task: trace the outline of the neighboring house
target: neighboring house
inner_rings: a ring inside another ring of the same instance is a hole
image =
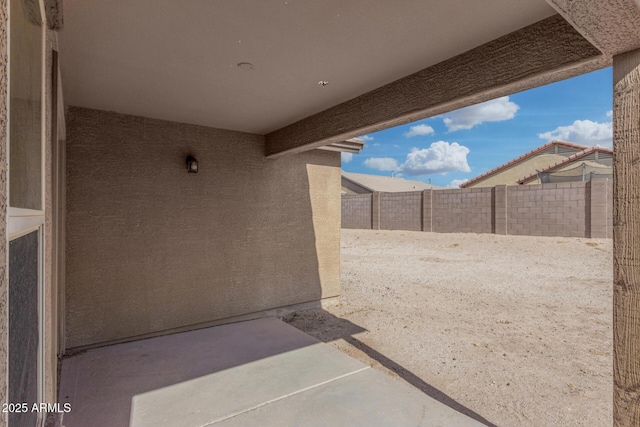
[[[560,182],[581,181],[585,181],[598,178],[613,178],[612,164],[613,160],[613,153],[611,149],[602,147],[594,146],[572,155],[556,163],[534,172],[518,180],[518,184],[534,184]]]
[[[554,140],[476,177],[460,186],[462,188],[492,187],[498,185],[536,184],[543,182],[580,181],[588,179],[593,176],[611,176],[612,158],[612,149],[596,146],[592,147],[564,141]]]
[[[439,188],[431,184],[423,182],[407,180],[402,178],[364,174],[354,173],[342,172],[342,194],[364,194],[378,192],[397,192],[414,191]]]

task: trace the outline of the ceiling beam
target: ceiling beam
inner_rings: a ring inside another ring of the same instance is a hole
[[[361,151],[357,149],[347,148],[341,148],[330,145],[328,146],[324,146],[317,148],[320,150],[330,151],[335,152],[343,152],[357,154]]]
[[[548,3],[588,40],[609,57],[640,48],[640,6],[637,0],[583,0],[579,1],[571,0],[547,0]]]
[[[559,14],[546,19],[413,74],[405,77],[268,134],[265,139],[265,155],[270,158],[301,152],[387,128],[404,124],[481,102],[571,77],[611,65],[611,58],[603,55],[567,22]]]
[[[348,140],[339,142],[333,143],[329,145],[319,147],[317,148],[329,151],[334,151],[355,153],[359,153],[364,147],[364,140],[353,138]]]

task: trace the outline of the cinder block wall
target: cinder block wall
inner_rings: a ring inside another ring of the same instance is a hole
[[[372,194],[358,194],[356,195],[349,195],[349,197],[343,197],[341,206],[342,228],[353,229],[370,229],[372,226],[371,218],[372,212]]]
[[[567,182],[550,184],[513,186],[507,187],[508,206],[507,211],[507,233],[514,235],[561,236],[570,237],[588,237],[587,213],[586,204],[587,182]]]
[[[380,193],[380,229],[391,230],[398,229],[403,230],[422,231],[422,192],[400,192],[396,193]]]
[[[432,191],[432,231],[445,233],[456,232],[493,233],[492,208],[492,187],[484,188],[439,190]]]
[[[81,108],[70,107],[68,112],[67,147],[67,217],[66,310],[67,348],[99,344],[187,328],[205,326],[215,321],[242,315],[260,315],[261,311],[338,296],[340,288],[340,153],[316,150],[271,160],[264,157],[264,140],[263,136]],[[199,173],[187,173],[185,160],[189,153],[199,160]]]
[[[505,186],[465,189],[428,190],[417,192],[393,193],[374,193],[365,200],[362,196],[343,195],[342,219],[344,228],[375,228],[378,223],[380,229],[417,230],[448,233],[465,232],[549,236],[612,238],[612,180],[595,180],[590,182],[576,182],[521,186]]]

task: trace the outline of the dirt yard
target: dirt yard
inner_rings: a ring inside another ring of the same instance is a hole
[[[343,293],[339,304],[326,310],[299,312],[285,319],[296,327],[377,368],[489,426],[610,426],[612,417],[612,240],[598,239],[503,236],[487,234],[444,234],[398,231],[342,230],[342,271]]]

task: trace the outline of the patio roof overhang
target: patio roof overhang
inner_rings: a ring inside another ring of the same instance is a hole
[[[590,0],[546,0],[560,15],[553,16],[398,80],[344,103],[270,133],[266,135],[267,155],[271,157],[303,151],[325,142],[379,130],[450,111],[490,99],[576,76],[612,65],[612,57],[640,48],[640,3],[636,0],[614,0],[610,1]],[[320,126],[329,122],[331,126]]]
[[[376,89],[358,97],[328,109],[266,135],[266,156],[275,158],[285,154],[301,152],[325,144],[407,123],[552,82],[572,77],[610,65],[612,59],[604,55],[583,37],[558,14],[536,23]]]
[[[65,23],[60,35],[61,66],[66,100],[72,105],[266,135],[265,153],[269,158],[341,143],[362,134],[405,123],[604,67],[611,64],[611,57],[592,45],[596,37],[585,37],[564,19],[544,0],[506,0],[431,2],[415,0],[399,4],[358,2],[261,1],[192,2],[184,3],[146,1],[128,2],[65,0]],[[56,18],[57,7],[49,6],[50,21],[59,28],[62,20]]]

